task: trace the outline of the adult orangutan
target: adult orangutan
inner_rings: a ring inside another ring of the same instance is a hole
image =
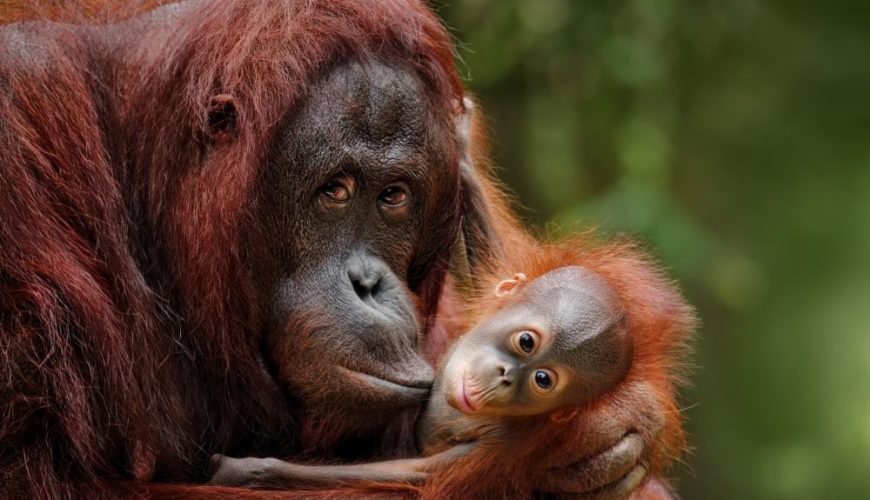
[[[432,329],[451,249],[461,233],[470,271],[493,260],[517,226],[485,176],[459,171],[455,117],[465,111],[449,38],[433,14],[416,0],[365,2],[354,0],[190,0],[137,14],[109,16],[104,23],[31,21],[0,27],[0,416],[0,490],[11,497],[89,497],[145,482],[198,482],[207,479],[211,453],[312,458],[394,457],[409,453],[409,423],[432,381],[432,371],[418,353],[418,336]],[[601,415],[602,452],[560,472],[551,489],[587,492],[619,481],[626,467],[642,460],[642,444],[632,431],[652,431],[662,420],[663,410],[638,401],[637,410]]]

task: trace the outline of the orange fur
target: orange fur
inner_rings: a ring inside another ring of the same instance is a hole
[[[595,455],[613,444],[605,430],[620,425],[636,429],[646,444],[646,464],[652,478],[662,477],[686,448],[680,413],[675,399],[676,389],[681,383],[687,343],[695,324],[694,314],[673,283],[653,260],[630,241],[597,242],[590,234],[557,243],[539,246],[529,239],[515,238],[503,261],[494,263],[492,272],[478,282],[465,308],[463,328],[453,330],[454,335],[490,316],[505,304],[505,300],[492,292],[499,281],[521,271],[532,280],[558,267],[580,265],[596,272],[608,281],[623,302],[634,345],[632,365],[624,380],[615,388],[582,407],[563,408],[537,417],[507,420],[496,438],[481,440],[480,446],[449,469],[436,472],[424,489],[424,496],[431,498],[456,498],[484,494],[494,497],[510,497],[547,487],[547,470],[572,465],[579,457]],[[640,490],[644,498],[664,489],[655,481],[650,487]],[[664,415],[664,421],[657,421],[654,415]]]
[[[696,324],[694,312],[659,265],[635,243],[626,239],[600,241],[591,232],[571,239],[547,245],[539,244],[519,223],[510,206],[512,201],[494,177],[482,113],[472,114],[469,144],[469,154],[484,193],[498,240],[489,260],[484,260],[468,271],[477,279],[474,286],[447,279],[438,307],[439,315],[425,345],[428,358],[437,362],[457,338],[471,326],[496,311],[502,302],[491,294],[497,282],[521,271],[531,280],[559,266],[580,265],[599,273],[610,283],[624,303],[634,342],[633,364],[625,379],[618,387],[583,407],[557,410],[535,419],[525,419],[514,429],[507,428],[500,446],[483,446],[449,469],[436,473],[423,490],[423,496],[433,498],[462,497],[485,492],[488,497],[510,497],[548,484],[546,471],[550,468],[575,464],[584,457],[592,457],[614,445],[613,432],[631,428],[643,436],[648,478],[631,498],[669,498],[662,480],[687,447],[675,391],[683,384],[689,341]]]

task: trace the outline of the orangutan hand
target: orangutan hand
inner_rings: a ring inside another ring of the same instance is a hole
[[[592,455],[581,452],[576,462],[551,468],[547,473],[542,490],[555,494],[557,498],[574,498],[607,500],[628,499],[641,486],[651,482],[643,480],[647,477],[650,449],[664,430],[665,420],[663,411],[651,390],[642,383],[635,383],[622,394],[621,400],[592,410],[586,423],[588,439],[584,450],[592,449],[603,450]],[[655,480],[660,490],[668,490]]]

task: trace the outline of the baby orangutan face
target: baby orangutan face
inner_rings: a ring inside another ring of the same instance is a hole
[[[622,305],[613,289],[601,276],[581,266],[568,266],[553,270],[528,283],[521,273],[499,284],[495,292],[505,304],[492,316],[477,326],[460,340],[451,354],[443,371],[442,387],[449,404],[468,415],[502,416],[525,416],[543,413],[563,406],[583,404],[612,388],[625,376],[631,362],[632,344]]]

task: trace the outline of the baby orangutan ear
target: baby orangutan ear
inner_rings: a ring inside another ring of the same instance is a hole
[[[502,297],[514,293],[521,284],[527,280],[525,273],[517,273],[510,279],[502,281],[496,286],[495,293],[496,297]]]
[[[238,113],[234,97],[229,94],[219,94],[213,96],[208,106],[207,115],[207,133],[211,141],[216,144],[225,143],[232,139],[235,135],[238,118]]]

